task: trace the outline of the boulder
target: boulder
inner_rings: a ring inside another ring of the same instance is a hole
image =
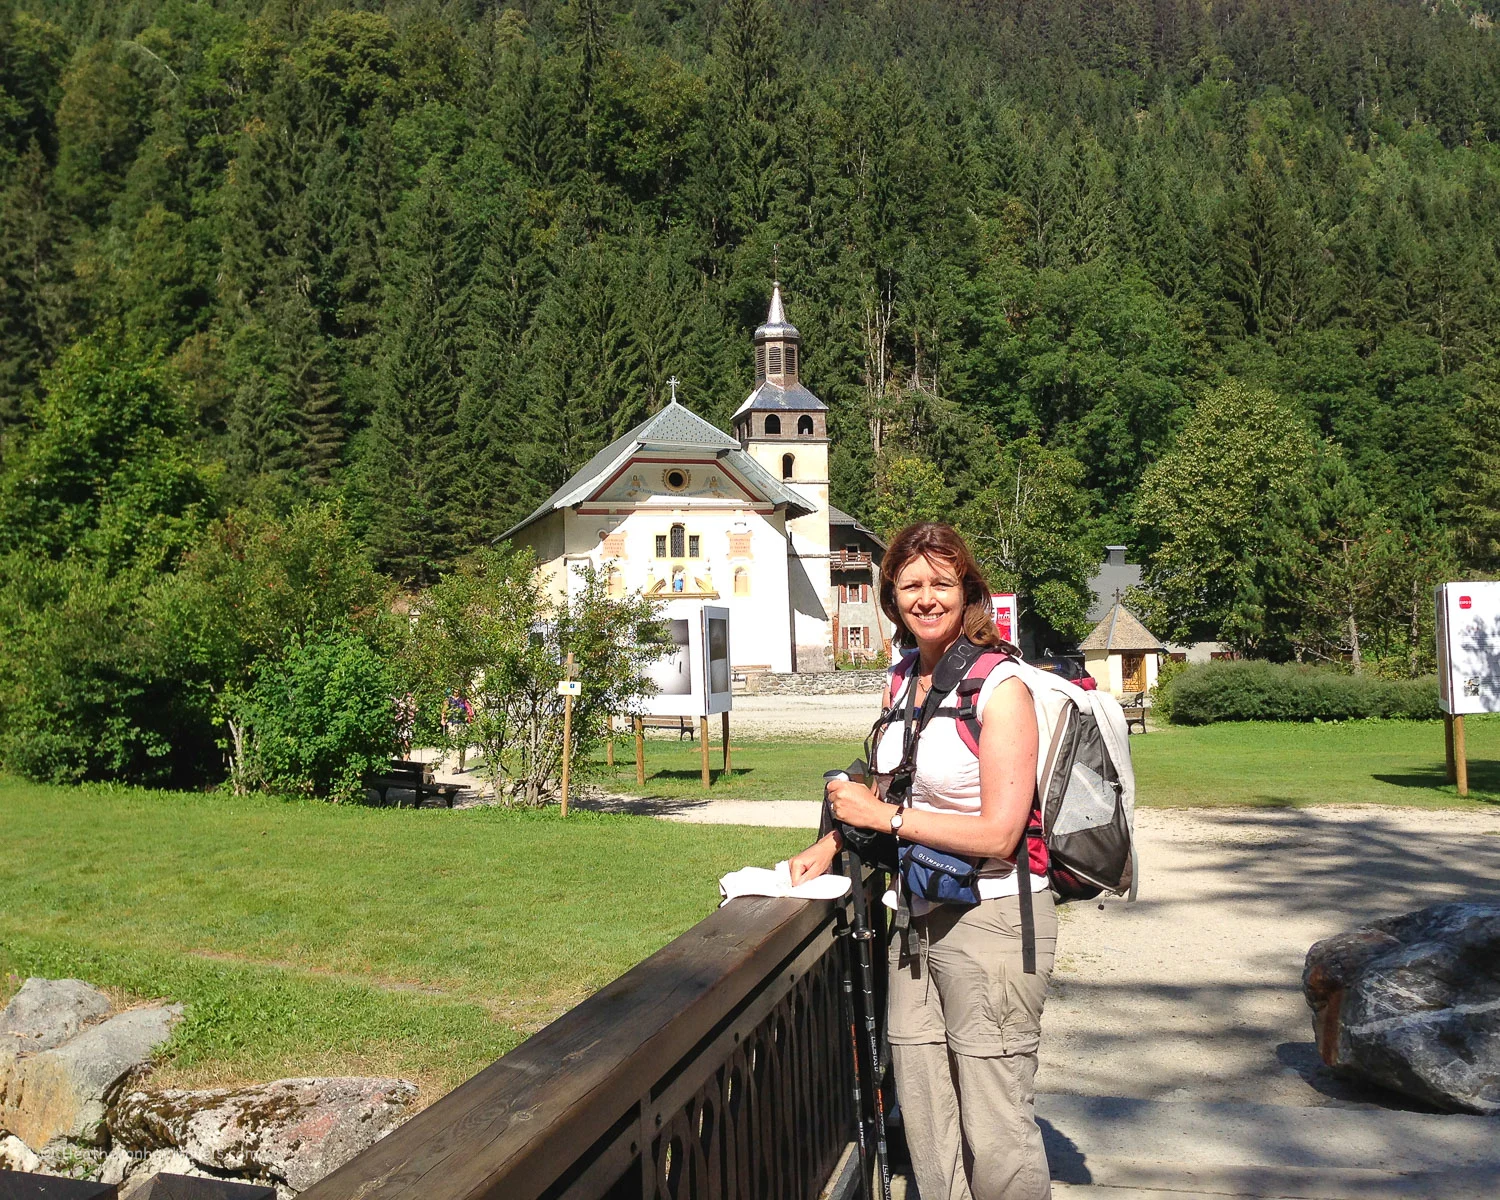
[[[417,1093],[416,1085],[397,1078],[291,1078],[263,1085],[191,1091],[176,1089],[130,1091],[119,1100],[110,1117],[110,1131],[118,1145],[140,1150],[166,1146],[179,1149],[201,1166],[211,1170],[274,1180],[300,1192],[362,1151],[404,1120]]]
[[[183,1153],[174,1149],[160,1149],[135,1162],[125,1174],[118,1194],[119,1200],[128,1200],[132,1197],[145,1194],[156,1176],[163,1173],[182,1176],[208,1177],[209,1173],[200,1169]]]
[[[52,1049],[76,1035],[87,1024],[107,1016],[111,1006],[107,995],[77,979],[50,980],[32,977],[27,979],[0,1015],[0,1045],[8,1046],[21,1054]]]
[[[0,1170],[35,1173],[42,1169],[42,1160],[20,1139],[12,1135],[0,1136]]]
[[[55,1138],[95,1144],[103,1143],[105,1107],[124,1078],[148,1062],[153,1050],[169,1038],[172,1026],[183,1012],[180,1005],[143,1008],[127,1011],[89,1028],[54,1049],[0,1062],[0,1126],[21,1138],[33,1150],[40,1151]]]
[[[1386,1087],[1446,1109],[1489,1115],[1500,1114],[1500,905],[1449,903],[1374,922],[1315,944],[1307,954],[1302,987],[1312,1011],[1315,1037],[1322,1060],[1338,1073]]]
[[[124,1182],[136,1165],[137,1161],[124,1147],[115,1146],[110,1151],[101,1165],[98,1176],[98,1181],[105,1184],[118,1185]]]

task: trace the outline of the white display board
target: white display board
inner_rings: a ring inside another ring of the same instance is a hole
[[[698,601],[666,601],[658,617],[666,623],[674,650],[654,664],[647,673],[659,689],[657,694],[642,701],[641,712],[654,716],[705,716],[732,710],[732,693],[728,607],[705,605]]]
[[[1002,638],[1014,645],[1019,645],[1018,613],[1017,596],[1013,593],[992,593],[991,598],[993,602],[996,628]]]
[[[1436,628],[1440,707],[1447,713],[1459,715],[1500,712],[1500,582],[1446,583],[1436,588]]]

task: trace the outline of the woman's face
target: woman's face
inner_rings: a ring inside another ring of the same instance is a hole
[[[920,556],[908,561],[895,580],[895,593],[898,610],[906,626],[923,649],[943,650],[955,640],[962,629],[964,604],[961,583],[957,572],[948,565]]]

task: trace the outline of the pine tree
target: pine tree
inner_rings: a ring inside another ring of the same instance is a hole
[[[34,143],[7,176],[0,174],[0,267],[0,461],[4,461],[7,433],[21,419],[23,398],[31,392],[40,374],[67,335],[70,289],[66,278],[58,218],[49,187],[48,171],[40,149]]]
[[[459,430],[468,257],[447,191],[429,178],[404,206],[396,221],[383,319],[383,343],[378,362],[378,388],[367,456],[360,472],[370,519],[370,542],[380,564],[400,580],[429,583],[465,549],[458,536],[463,524],[459,476],[471,467],[460,455]]]
[[[338,304],[337,269],[330,242],[345,185],[343,131],[326,106],[292,75],[284,73],[268,98],[265,123],[247,135],[233,170],[233,183],[228,192],[223,285],[233,329],[226,358],[234,395],[229,421],[231,466],[245,483],[245,472],[266,473],[301,494],[326,486],[340,458],[345,435],[337,360],[327,336]]]
[[[1459,418],[1466,451],[1456,477],[1452,497],[1457,512],[1459,541],[1466,561],[1482,570],[1493,570],[1500,562],[1500,386],[1486,379],[1467,401]]]

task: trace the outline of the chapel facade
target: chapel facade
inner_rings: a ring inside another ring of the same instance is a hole
[[[786,318],[779,282],[774,286],[766,320],[754,331],[755,385],[734,415],[732,436],[672,399],[664,408],[599,452],[532,514],[501,536],[535,551],[544,580],[558,598],[579,583],[578,568],[590,563],[607,577],[611,591],[623,595],[636,589],[664,599],[699,599],[730,608],[731,662],[735,670],[820,671],[832,670],[837,652],[876,653],[890,641],[877,609],[871,629],[871,597],[877,593],[881,539],[829,503],[829,443],[826,405],[801,383],[802,335]]]

